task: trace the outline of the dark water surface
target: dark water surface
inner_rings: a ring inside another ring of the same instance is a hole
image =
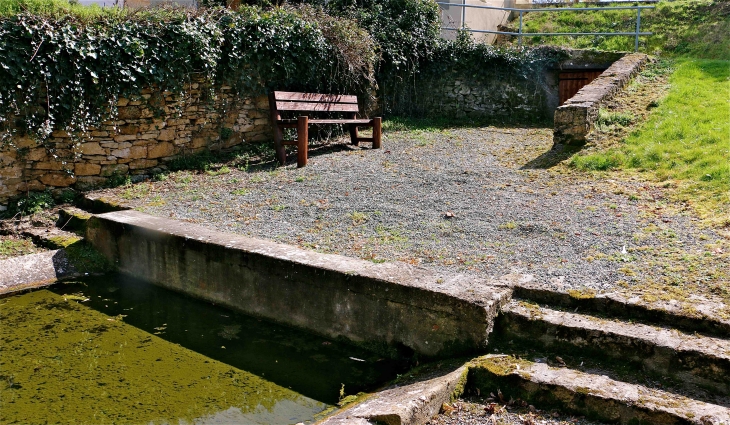
[[[0,423],[207,423],[286,424],[310,421],[338,400],[343,383],[346,395],[371,390],[403,369],[404,364],[385,359],[359,348],[247,316],[121,275],[111,275],[84,279],[0,300]]]

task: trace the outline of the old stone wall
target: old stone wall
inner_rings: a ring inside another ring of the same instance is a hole
[[[64,131],[55,131],[42,145],[29,136],[14,136],[10,143],[0,147],[0,206],[13,197],[26,192],[69,187],[87,189],[103,185],[113,176],[145,176],[165,170],[169,161],[181,155],[192,154],[207,149],[229,148],[241,143],[264,141],[271,138],[267,97],[238,98],[227,85],[210,90],[200,83],[192,83],[183,96],[151,89],[143,90],[140,96],[129,99],[119,99],[117,116],[99,127],[90,129],[86,135],[70,135]]]
[[[414,81],[403,84],[404,89],[385,98],[393,114],[402,115],[447,118],[466,118],[481,119],[508,118],[512,120],[533,121],[548,119],[557,106],[558,92],[557,71],[545,69],[541,74],[528,79],[509,69],[496,69],[488,73],[483,73],[477,77],[472,75],[471,70],[453,69],[443,73],[417,77]]]
[[[641,69],[649,59],[646,54],[634,53],[625,56],[615,62],[595,80],[581,89],[578,93],[554,111],[554,148],[560,148],[564,146],[580,146],[586,143],[586,137],[593,127],[598,117],[598,112],[602,104],[614,97]]]

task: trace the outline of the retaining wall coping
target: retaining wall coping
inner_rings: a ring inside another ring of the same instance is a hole
[[[344,337],[356,342],[374,342],[407,347],[422,355],[439,357],[484,348],[498,310],[511,296],[514,276],[501,279],[488,279],[464,275],[448,275],[401,263],[376,263],[334,254],[323,254],[279,243],[211,230],[202,226],[128,210],[95,215],[87,226],[87,239],[124,272],[160,285],[252,314],[333,337]]]
[[[624,56],[615,62],[595,80],[579,90],[577,94],[556,109],[554,117],[554,149],[567,145],[579,146],[586,143],[586,137],[593,127],[598,117],[598,109],[607,101],[611,99],[637,74],[650,59],[646,54],[632,53]]]

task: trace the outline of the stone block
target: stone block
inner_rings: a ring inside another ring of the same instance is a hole
[[[114,140],[116,142],[120,142],[133,141],[138,139],[138,137],[135,132],[135,134],[121,135],[115,137]]]
[[[129,163],[129,169],[132,170],[152,168],[158,164],[158,160],[142,159],[135,159]]]
[[[60,162],[56,161],[42,161],[44,162],[40,162],[33,164],[33,168],[40,170],[62,170],[62,165]]]
[[[200,137],[196,137],[192,139],[192,148],[202,148],[208,145],[208,141],[206,138]]]
[[[76,182],[76,178],[74,175],[66,173],[48,173],[43,175],[39,178],[40,182],[48,186],[61,187],[66,187],[71,185]]]
[[[161,131],[160,130],[158,138],[157,139],[161,141],[171,141],[175,139],[176,131],[173,129],[165,129]]]
[[[172,155],[174,152],[174,145],[169,142],[161,142],[156,144],[152,144],[148,146],[148,158],[151,159],[164,157]]]
[[[27,137],[23,137],[13,138],[14,143],[16,148],[20,149],[25,148],[30,148],[38,146],[39,144],[38,142],[30,137],[25,136]]]
[[[118,149],[114,150],[111,152],[111,156],[118,158],[128,158],[130,154],[130,148],[126,148],[124,149]]]
[[[114,175],[126,175],[129,169],[129,166],[125,164],[109,164],[101,167],[101,176],[108,177]]]
[[[160,136],[159,135],[160,132],[156,131],[155,131],[144,133],[137,136],[137,140],[149,140],[156,139]]]
[[[33,179],[26,182],[22,182],[17,185],[18,192],[19,191],[25,192],[30,191],[43,191],[47,187],[37,179]]]
[[[101,147],[99,142],[89,142],[81,144],[79,151],[84,155],[106,155],[106,150]]]
[[[140,130],[140,126],[138,125],[122,125],[124,126],[120,126],[118,131],[120,135],[136,135]]]
[[[131,159],[136,159],[143,158],[147,157],[147,146],[133,146],[129,148],[129,153],[128,157]]]
[[[45,158],[46,156],[46,149],[41,147],[39,148],[31,149],[29,153],[23,158],[27,161],[39,161]]]
[[[99,175],[101,170],[101,166],[97,164],[89,163],[76,163],[74,167],[74,172],[76,176],[82,176]]]

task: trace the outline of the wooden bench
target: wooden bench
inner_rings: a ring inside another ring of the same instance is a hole
[[[297,145],[297,163],[298,167],[306,166],[308,153],[308,125],[313,124],[347,124],[352,144],[356,145],[360,142],[372,142],[372,148],[377,149],[381,147],[382,130],[382,121],[380,117],[369,119],[357,119],[358,110],[357,96],[351,95],[341,95],[272,91],[269,95],[269,101],[277,158],[282,165],[286,165],[286,158],[285,145]],[[282,119],[281,111],[308,112],[335,112],[347,114],[347,118],[343,119],[310,119],[308,115],[301,115],[294,119]],[[284,128],[297,128],[297,140],[291,141],[283,140],[283,132]],[[358,137],[358,127],[372,127],[374,135],[370,138]]]

